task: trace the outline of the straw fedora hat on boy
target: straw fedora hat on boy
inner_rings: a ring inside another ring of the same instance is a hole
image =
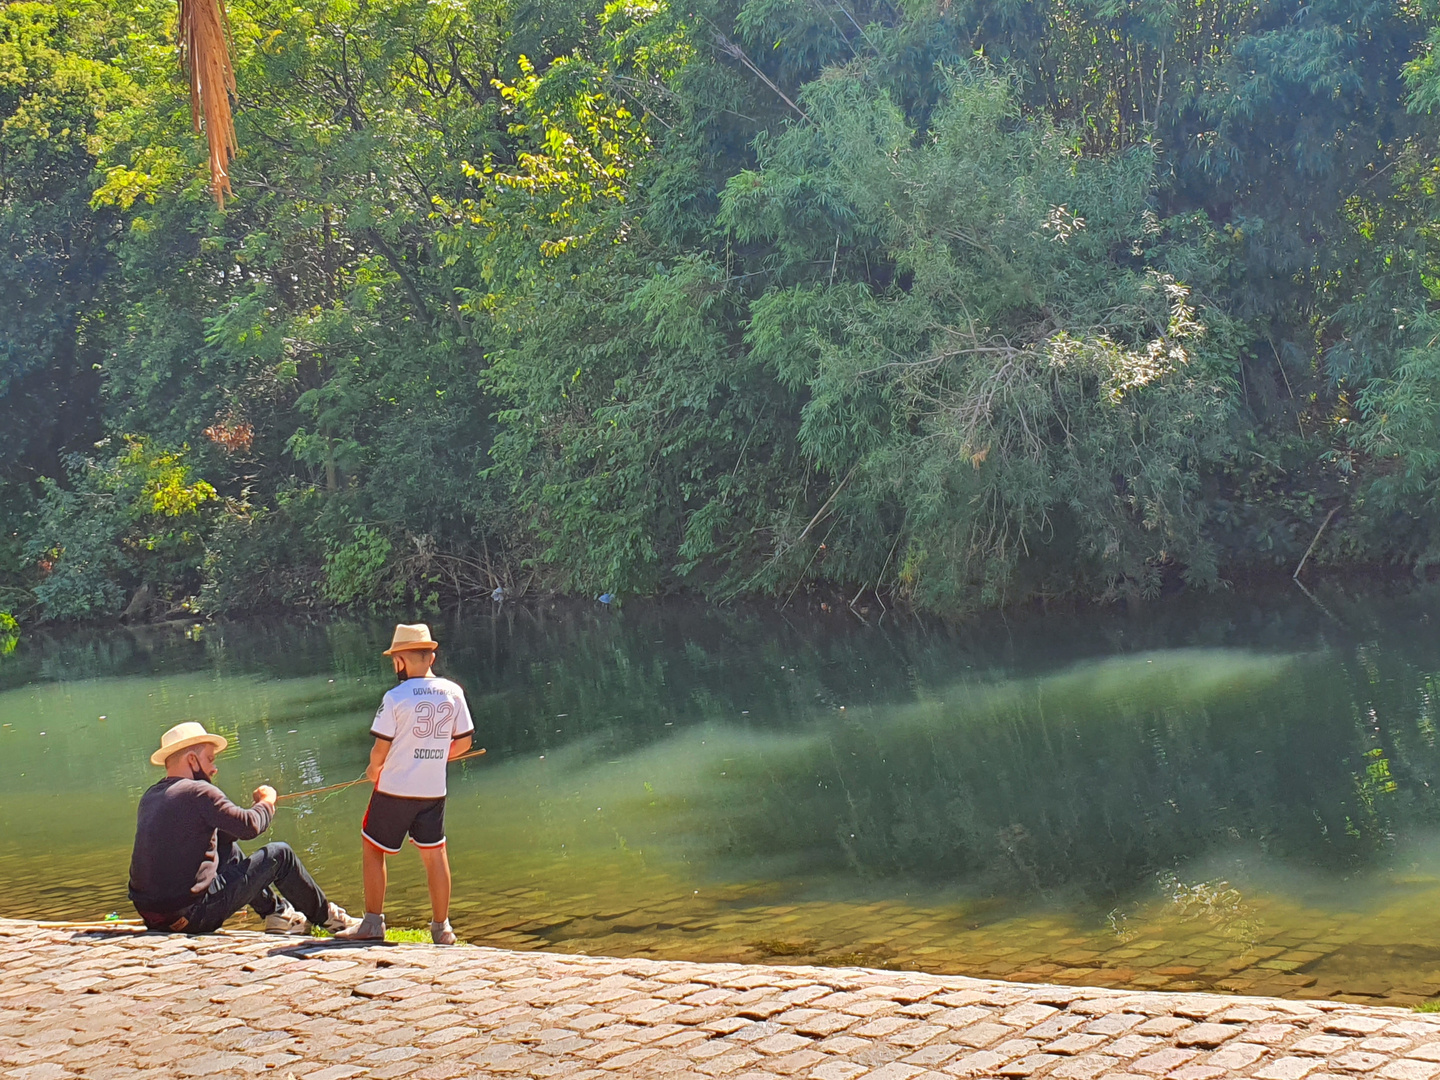
[[[214,745],[216,754],[222,751],[228,746],[228,741],[222,736],[207,732],[199,722],[181,722],[167,731],[162,735],[160,748],[150,755],[151,764],[163,766],[171,755],[197,745],[208,743]]]
[[[401,651],[438,649],[438,643],[433,640],[428,625],[420,622],[420,624],[396,624],[391,645],[382,655],[389,656]]]

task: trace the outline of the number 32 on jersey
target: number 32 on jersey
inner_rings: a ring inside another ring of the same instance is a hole
[[[450,739],[456,713],[453,704],[447,701],[436,703],[422,700],[413,706],[415,722],[411,733],[417,738]]]

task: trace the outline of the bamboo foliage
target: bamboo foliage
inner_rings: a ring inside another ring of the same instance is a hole
[[[227,13],[223,0],[179,0],[179,39],[180,61],[189,78],[192,120],[196,132],[204,131],[208,139],[211,187],[218,205],[223,208],[226,197],[232,194],[227,167],[238,149],[231,108],[231,97],[236,94],[236,81],[231,61]]]

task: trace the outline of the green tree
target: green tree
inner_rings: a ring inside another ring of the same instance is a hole
[[[120,453],[106,460],[73,456],[67,462],[70,484],[65,487],[48,478],[42,481],[44,492],[26,547],[26,555],[41,564],[45,575],[34,591],[45,615],[52,618],[85,618],[118,613],[129,596],[133,614],[144,615],[152,603],[179,603],[196,591],[196,575],[203,552],[204,519],[218,496],[212,484],[192,478],[186,446],[177,451],[160,450],[143,438],[129,438]]]

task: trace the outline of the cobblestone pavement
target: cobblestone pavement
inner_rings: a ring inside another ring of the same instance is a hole
[[[281,1080],[328,1080],[494,1076],[594,1080],[604,1077],[731,1078],[813,1077],[817,1080],[946,1080],[951,1077],[1057,1077],[1063,1080],[1253,1077],[1263,1080],[1327,1079],[1432,1080],[1440,1075],[1440,1016],[1353,1004],[1035,985],[859,969],[705,964],[411,945],[357,946],[240,932],[197,938],[143,934],[129,928],[0,920],[0,1079],[35,1080],[277,1076]]]

